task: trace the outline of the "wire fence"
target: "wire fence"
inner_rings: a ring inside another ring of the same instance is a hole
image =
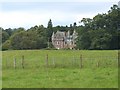
[[[12,68],[16,69],[18,68],[22,69],[29,68],[40,68],[44,67],[47,68],[45,67],[50,68],[94,68],[99,67],[97,68],[102,67],[104,68],[109,67],[118,67],[118,58],[116,57],[111,56],[97,57],[88,57],[82,56],[82,53],[81,55],[76,57],[74,56],[63,56],[65,57],[61,56],[63,57],[57,56],[53,56],[45,55],[47,56],[42,56],[36,59],[31,59],[27,57],[23,56],[21,56],[21,58],[14,57],[13,59],[6,58],[8,59],[4,60],[4,62],[2,66],[4,67],[2,68],[8,68],[6,69]]]

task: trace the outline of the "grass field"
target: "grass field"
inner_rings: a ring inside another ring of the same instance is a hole
[[[15,50],[11,51],[3,51],[2,54],[2,87],[5,88],[117,88],[118,86],[118,61],[117,59],[118,55],[118,51],[116,50],[89,50],[80,50],[82,51],[76,50]],[[21,56],[24,55],[24,69],[22,69],[21,64]],[[80,68],[81,61],[80,60],[80,55],[82,55],[82,62],[83,66],[84,67]],[[48,53],[48,66],[46,66],[46,57]],[[14,58],[16,58],[16,69],[14,69]]]

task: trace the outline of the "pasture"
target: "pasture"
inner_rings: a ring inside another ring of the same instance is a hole
[[[5,88],[118,88],[118,51],[116,50],[13,50],[9,51],[3,51],[2,54],[2,87]],[[24,56],[24,60],[22,62],[22,56]]]

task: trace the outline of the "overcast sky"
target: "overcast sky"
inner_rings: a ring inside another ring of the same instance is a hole
[[[98,0],[97,2],[93,0],[89,0],[89,2],[86,0],[83,1],[85,2],[78,0],[72,0],[68,2],[68,0],[64,1],[63,0],[55,2],[54,0],[50,0],[49,2],[44,0],[44,2],[40,0],[41,1],[36,0],[32,0],[28,2],[28,0],[23,0],[15,2],[16,1],[12,0],[12,2],[7,2],[9,1],[5,0],[1,2],[0,3],[0,27],[3,27],[4,29],[9,28],[14,28],[23,27],[27,29],[33,26],[37,25],[41,25],[41,24],[45,26],[46,27],[49,20],[50,19],[52,19],[53,25],[53,26],[62,25],[68,25],[68,26],[72,23],[77,22],[77,26],[78,25],[80,24],[78,22],[83,18],[92,18],[99,13],[101,14],[103,13],[107,13],[107,12],[113,4],[118,4],[118,1],[120,0],[114,0],[110,1],[106,0],[106,2],[102,0]]]

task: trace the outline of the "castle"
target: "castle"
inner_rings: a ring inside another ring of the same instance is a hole
[[[77,36],[77,34],[75,30],[74,30],[72,35],[70,35],[70,31],[66,32],[57,31],[55,34],[53,31],[52,38],[51,36],[53,46],[57,49],[66,49],[64,48],[74,49],[76,45],[75,43]]]

